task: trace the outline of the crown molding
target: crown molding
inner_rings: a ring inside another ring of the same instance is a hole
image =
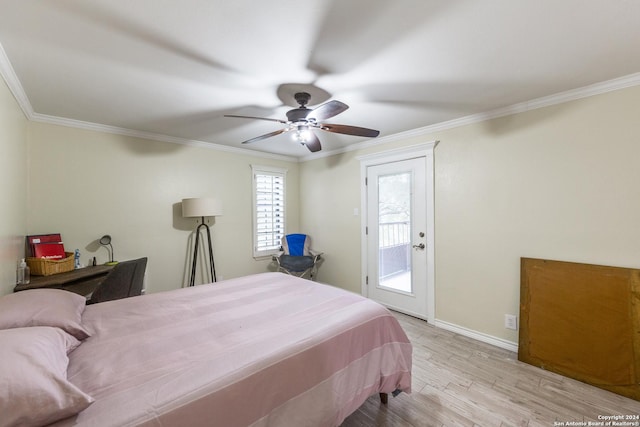
[[[487,112],[479,113],[423,127],[357,143],[344,148],[301,157],[300,162],[308,161],[388,143],[418,137],[423,137],[433,133],[506,116],[564,103],[635,86],[640,85],[640,72],[618,78],[551,95],[496,109]]]
[[[524,102],[431,125],[353,144],[344,148],[297,157],[262,152],[202,141],[173,137],[165,135],[64,118],[35,113],[25,92],[1,44],[0,45],[0,73],[28,120],[108,133],[211,149],[239,154],[292,162],[301,162],[313,160],[411,138],[424,136],[435,132],[442,131],[510,115],[529,111],[635,86],[640,85],[640,72],[548,96],[543,97]]]
[[[75,128],[145,139],[156,141],[174,143],[193,147],[197,147],[262,158],[292,162],[298,162],[297,157],[262,152],[202,141],[186,139],[148,132],[95,123],[36,113],[33,109],[21,83],[16,74],[7,56],[2,44],[0,44],[0,73],[23,112],[28,120],[36,122],[51,124]]]
[[[7,56],[2,44],[0,44],[0,73],[5,81],[10,90],[26,117],[30,120],[32,119],[34,113],[33,109],[19,80]]]
[[[192,147],[196,147],[210,149],[242,155],[292,162],[299,162],[296,157],[239,148],[221,144],[197,140],[193,140],[149,132],[135,130],[113,126],[64,118],[36,113],[33,112],[32,121],[94,131],[131,137],[163,142],[173,143]]]

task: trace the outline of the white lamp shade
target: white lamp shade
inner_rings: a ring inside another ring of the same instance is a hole
[[[222,216],[222,209],[221,204],[218,200],[210,198],[189,198],[185,199],[182,199],[182,217],[201,217]]]

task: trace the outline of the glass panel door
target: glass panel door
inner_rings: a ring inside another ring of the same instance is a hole
[[[371,166],[367,167],[367,213],[368,221],[367,256],[368,260],[367,273],[368,296],[373,299],[393,309],[425,318],[427,305],[426,216],[425,158],[410,159]]]
[[[411,232],[411,216],[412,208],[411,204],[412,174],[408,172],[378,176],[378,251],[379,263],[378,280],[379,286],[392,290],[413,293],[412,281]]]

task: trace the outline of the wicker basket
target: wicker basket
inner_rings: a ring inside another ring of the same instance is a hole
[[[66,258],[59,260],[52,260],[40,258],[28,257],[26,261],[30,269],[31,275],[48,276],[74,270],[74,259],[75,257],[73,252],[65,252]]]

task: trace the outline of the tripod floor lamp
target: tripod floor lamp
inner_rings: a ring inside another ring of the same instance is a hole
[[[196,229],[195,234],[195,244],[193,254],[193,258],[189,286],[194,286],[197,262],[197,258],[199,246],[199,241],[202,227],[206,230],[207,239],[209,254],[209,259],[211,275],[213,282],[217,281],[214,262],[211,235],[210,228],[205,222],[205,217],[213,217],[222,215],[222,209],[218,200],[207,198],[190,198],[186,199],[182,199],[182,217],[201,217],[201,222]]]

